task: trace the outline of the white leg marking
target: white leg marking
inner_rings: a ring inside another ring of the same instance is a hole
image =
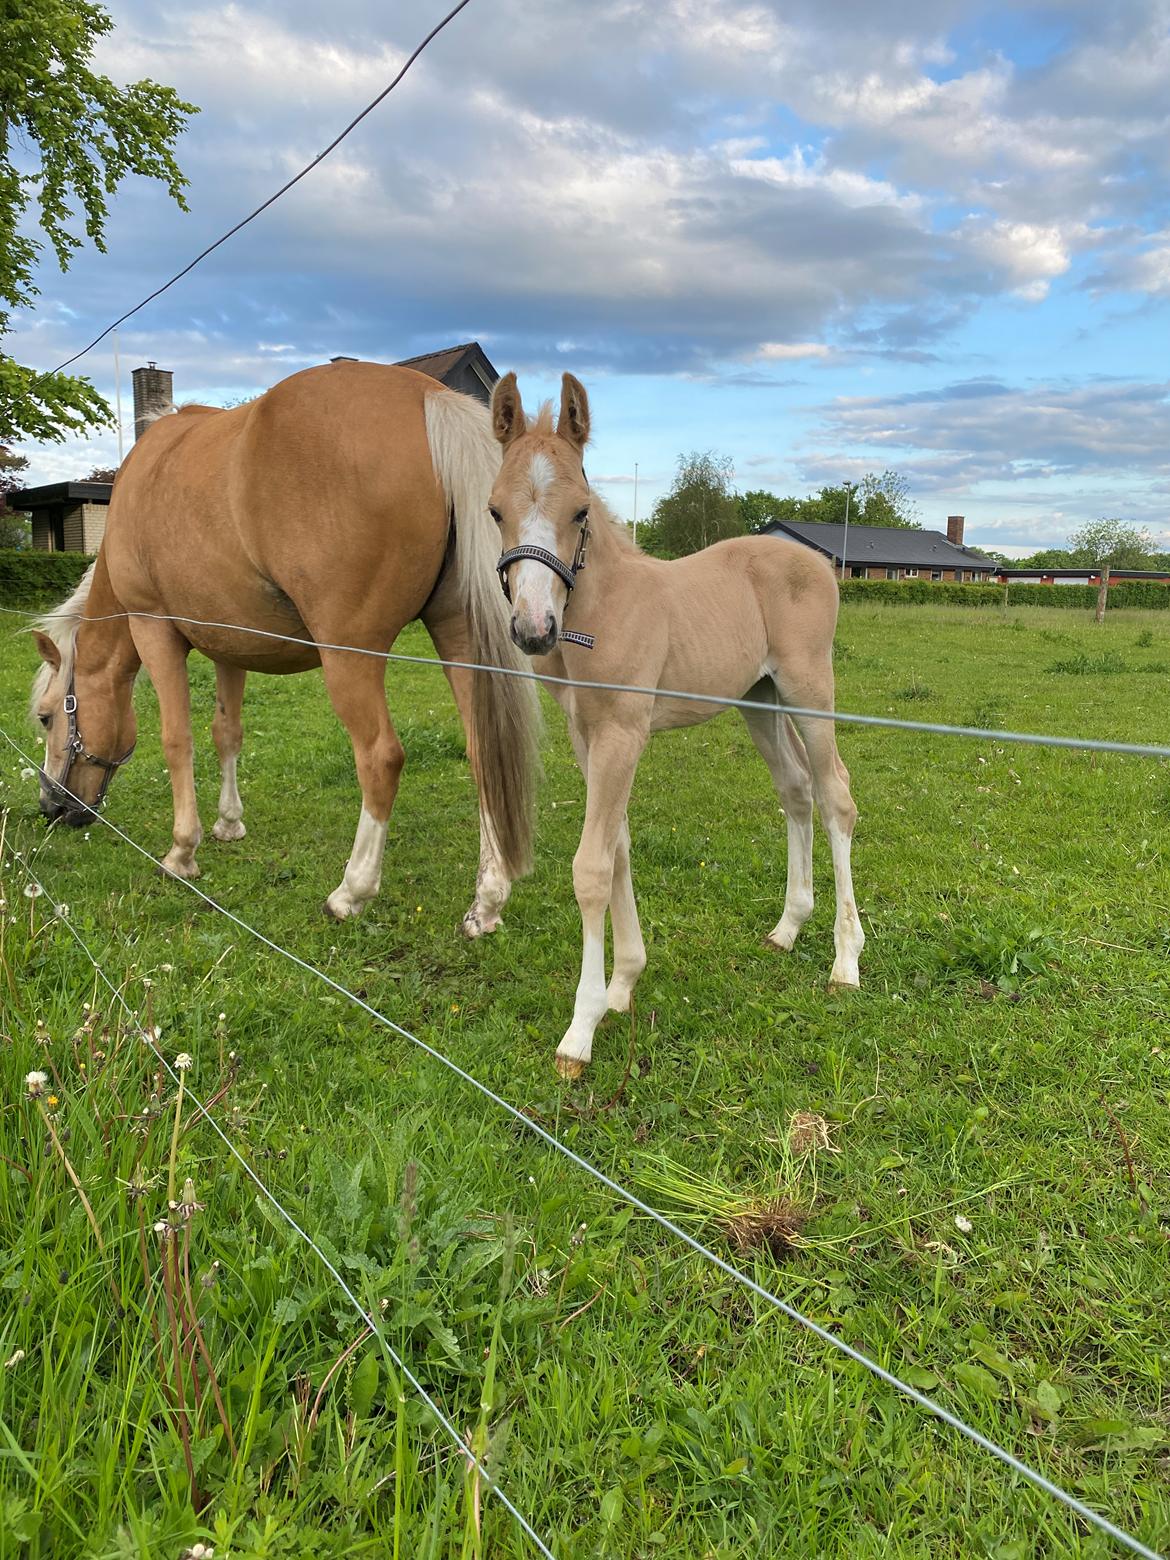
[[[212,829],[213,837],[221,841],[237,840],[245,836],[246,830],[242,820],[243,807],[237,784],[237,770],[238,754],[221,760],[221,788],[217,820]]]
[[[623,832],[616,852],[610,910],[613,934],[614,956],[613,972],[606,994],[607,1006],[611,1011],[624,1012],[629,1011],[634,987],[646,964],[646,955],[638,917],[632,882],[627,824],[623,824]]]
[[[836,955],[829,985],[856,987],[860,985],[858,961],[865,940],[855,902],[851,872],[851,835],[836,820],[827,824],[832,848],[837,903],[834,933]]]
[[[807,817],[795,816],[792,810],[787,811],[788,858],[786,894],[782,917],[766,940],[784,951],[790,951],[801,928],[812,912],[814,904],[812,868],[813,824],[810,802]]]
[[[462,927],[464,933],[470,940],[492,932],[500,925],[502,909],[510,894],[511,882],[504,872],[495,849],[492,832],[485,814],[481,808],[480,817],[481,850],[475,901],[463,918]]]
[[[607,1010],[607,1003],[604,964],[604,935],[605,913],[603,908],[599,913],[591,914],[584,930],[582,966],[572,1022],[556,1052],[557,1069],[565,1077],[578,1077],[591,1058],[593,1033]]]
[[[359,914],[366,903],[377,895],[380,886],[381,870],[388,825],[387,821],[380,822],[372,817],[363,805],[351,853],[342,882],[326,901],[328,911],[339,920]]]

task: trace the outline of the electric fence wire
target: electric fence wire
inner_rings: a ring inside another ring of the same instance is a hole
[[[416,1046],[613,1194],[658,1225],[740,1285],[958,1433],[1132,1553],[1149,1560],[1168,1560],[1159,1554],[923,1392],[914,1387],[730,1263],[669,1218],[580,1155],[528,1115],[435,1048],[406,1029],[326,973],[273,940],[186,879],[179,879],[183,886],[250,936],[336,992],[385,1028]],[[157,865],[151,853],[100,812],[93,816],[153,864]],[[0,735],[27,764],[33,762],[2,726]]]
[[[184,1096],[215,1133],[255,1187],[297,1236],[301,1238],[325,1267],[368,1328],[383,1347],[395,1368],[403,1375],[453,1441],[461,1456],[481,1474],[486,1488],[496,1495],[541,1554],[552,1560],[557,1559],[533,1526],[499,1486],[445,1413],[385,1337],[383,1331],[316,1240],[308,1234],[241,1153],[189,1086],[184,1086]],[[119,988],[112,982],[71,919],[26,862],[22,854],[6,843],[5,848],[31,883],[50,900],[58,920],[63,924],[91,962],[93,969],[118,1002],[136,1033],[145,1041],[176,1086],[180,1078],[149,1028],[142,1026]]]
[[[347,124],[328,146],[262,203],[192,259],[188,264],[110,324],[86,346],[57,366],[52,372],[59,373],[83,357],[114,330],[188,274],[203,260],[270,207],[325,160],[358,125],[394,90],[435,37],[469,4],[471,0],[460,0],[414,49],[391,82]]]
[[[330,643],[247,626],[174,614],[128,611],[83,618],[83,624],[134,618],[186,624],[190,626],[232,631],[293,644],[304,648],[362,655],[390,662],[442,667],[511,677],[573,688],[600,690],[728,708],[832,721],[836,723],[987,740],[1014,744],[1170,759],[1170,746],[995,729],[843,712],[681,690],[559,676],[518,668]],[[31,609],[0,607],[0,613],[32,619],[45,617]]]

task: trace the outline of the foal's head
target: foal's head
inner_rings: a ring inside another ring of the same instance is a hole
[[[500,529],[503,554],[518,548],[542,551],[556,562],[545,562],[530,554],[508,564],[500,574],[513,606],[511,634],[518,647],[529,655],[550,653],[558,641],[572,578],[588,524],[590,493],[581,458],[589,436],[589,409],[585,389],[572,375],[564,374],[560,411],[554,430],[550,409],[545,407],[529,426],[513,372],[498,382],[492,400],[493,430],[505,453],[491,496],[490,511]]]

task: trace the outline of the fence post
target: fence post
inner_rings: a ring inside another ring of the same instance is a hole
[[[1104,623],[1110,579],[1110,562],[1104,562],[1101,567],[1100,582],[1096,605],[1095,620],[1098,624]]]

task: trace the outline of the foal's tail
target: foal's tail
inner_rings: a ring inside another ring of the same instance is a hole
[[[426,429],[435,469],[455,518],[456,536],[453,565],[456,588],[467,617],[474,662],[530,673],[529,663],[511,641],[509,610],[495,573],[500,543],[486,506],[502,458],[485,408],[468,396],[446,391],[427,394],[425,406]],[[539,712],[535,683],[527,676],[481,673],[473,675],[473,734],[482,806],[500,859],[510,879],[523,875],[532,867]]]

